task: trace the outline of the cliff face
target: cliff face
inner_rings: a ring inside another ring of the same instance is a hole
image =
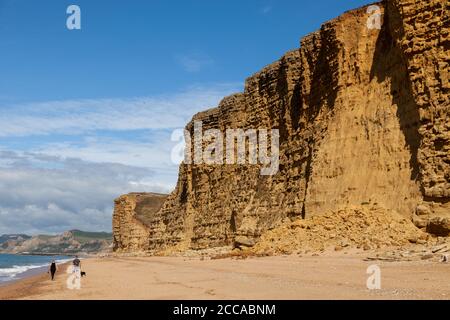
[[[418,152],[418,159],[420,166],[420,172],[422,193],[426,201],[448,202],[450,195],[450,152],[449,89],[449,76],[450,46],[449,31],[450,17],[449,4],[444,1],[427,1],[397,0],[388,3],[388,9],[392,12],[389,26],[392,31],[393,37],[407,66],[408,78],[412,93],[417,107],[420,121],[419,133],[420,137],[420,144]]]
[[[380,4],[383,22],[381,29],[369,29],[367,7],[348,12],[322,26],[320,30],[302,39],[300,48],[292,51],[247,80],[244,92],[225,98],[218,107],[195,115],[187,130],[194,132],[194,121],[202,121],[203,129],[218,129],[225,134],[227,129],[278,129],[280,133],[280,166],[277,175],[261,176],[259,165],[213,165],[181,164],[176,189],[144,225],[122,217],[124,211],[132,218],[135,204],[132,196],[121,197],[116,204],[114,229],[116,248],[126,251],[141,250],[156,250],[177,245],[197,249],[230,244],[237,238],[256,239],[285,219],[306,218],[342,208],[370,205],[376,205],[413,219],[417,226],[432,230],[433,223],[446,230],[450,213],[450,135],[448,83],[449,45],[449,10],[443,1],[389,0]]]
[[[133,252],[144,251],[148,248],[149,239],[151,234],[155,229],[154,225],[159,225],[158,220],[156,224],[153,216],[161,207],[167,196],[166,195],[151,193],[133,193],[119,197],[115,201],[115,206],[113,218],[113,248],[115,252],[129,251]],[[153,232],[152,236],[153,242],[157,239]]]

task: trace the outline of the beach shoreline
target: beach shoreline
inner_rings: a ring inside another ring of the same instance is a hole
[[[428,261],[386,262],[380,261],[363,261],[363,254],[338,254],[315,256],[280,256],[239,259],[201,259],[197,257],[115,257],[93,258],[82,262],[82,270],[87,272],[87,276],[81,279],[81,290],[71,290],[67,288],[66,282],[68,275],[65,271],[65,267],[61,266],[53,283],[47,274],[40,274],[0,287],[0,299],[73,300],[119,300],[123,299],[146,300],[174,300],[197,299],[202,300],[259,299],[285,299],[289,300],[308,299],[370,299],[431,299],[446,300],[450,299],[450,264]],[[368,290],[367,285],[367,268],[374,263],[381,268],[381,290]]]
[[[58,266],[68,262],[73,258],[69,256],[55,255],[48,256],[43,255],[15,254],[11,253],[0,253],[0,287],[14,283],[14,282],[22,280],[38,274],[46,273],[52,261],[55,260]],[[33,259],[39,255],[40,259]]]
[[[42,274],[47,273],[48,267],[49,266],[40,266],[42,267],[38,267],[30,269],[24,272],[19,274],[17,277],[13,278],[10,280],[0,282],[0,287],[7,286],[15,283],[19,281],[22,281],[31,277]]]
[[[41,267],[29,270],[20,275],[20,278],[14,279],[13,280],[4,282],[0,284],[0,300],[17,300],[25,298],[31,296],[40,292],[39,289],[41,286],[49,281],[51,282],[50,275],[48,272],[48,266],[44,267]],[[70,262],[65,262],[57,265],[58,267],[58,271],[55,276],[55,281],[66,273],[61,271],[64,270],[70,265]]]

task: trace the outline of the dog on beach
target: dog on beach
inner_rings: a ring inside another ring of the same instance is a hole
[[[86,276],[86,272],[81,271],[81,277],[82,277]]]

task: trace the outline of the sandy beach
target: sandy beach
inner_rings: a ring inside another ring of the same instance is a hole
[[[82,268],[88,275],[82,279],[82,286],[80,290],[67,290],[65,269],[62,265],[55,281],[50,281],[47,274],[36,275],[0,288],[0,299],[41,299],[45,300],[62,299],[232,299],[446,299],[450,299],[450,264],[427,261],[387,262],[365,262],[362,255],[355,254],[349,255],[341,253],[327,256],[285,256],[253,258],[242,260],[231,259],[203,260],[196,258],[170,257],[116,257],[84,259]],[[366,267],[376,263],[381,269],[381,290],[368,290],[366,284],[368,276]]]

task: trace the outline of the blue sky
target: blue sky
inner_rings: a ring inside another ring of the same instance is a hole
[[[72,228],[91,230],[110,230],[113,197],[132,191],[154,191],[169,192],[176,182],[177,166],[170,161],[170,135],[173,129],[183,127],[194,113],[216,105],[223,96],[242,89],[245,78],[282,56],[287,51],[298,47],[300,38],[319,28],[322,23],[346,11],[370,3],[362,0],[271,1],[267,0],[255,1],[215,0],[170,1],[42,0],[38,1],[0,0],[0,115],[0,232],[56,233]],[[66,9],[71,3],[81,7],[81,30],[67,30],[66,25]]]

